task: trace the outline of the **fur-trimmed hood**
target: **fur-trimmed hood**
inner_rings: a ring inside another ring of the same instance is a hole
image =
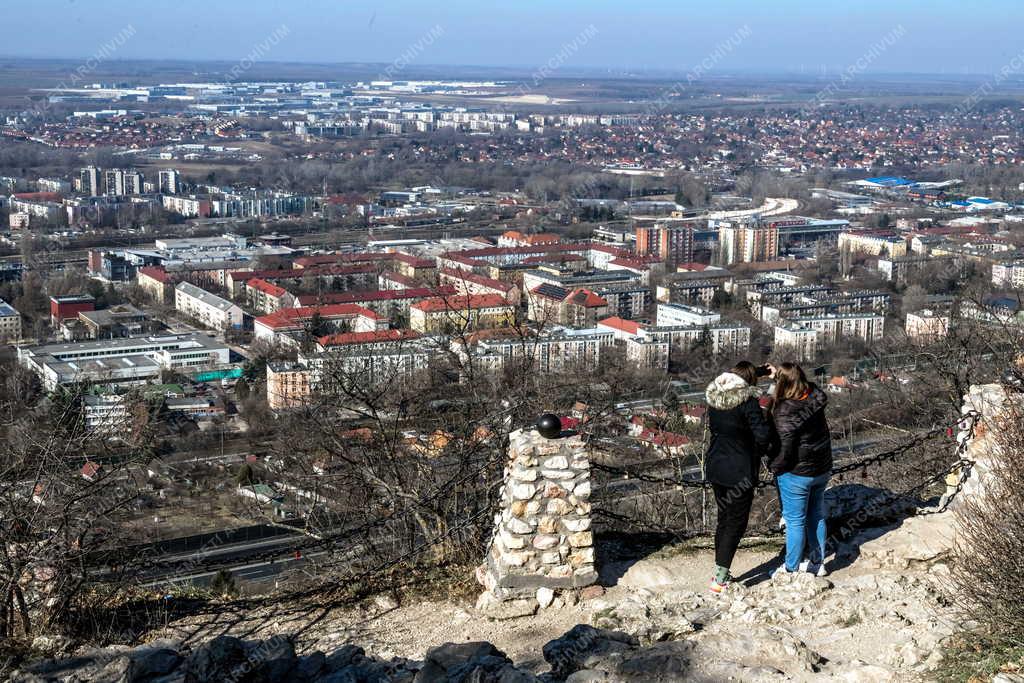
[[[707,386],[705,394],[707,403],[709,407],[720,410],[729,410],[738,406],[748,399],[760,397],[761,392],[757,387],[749,385],[742,377],[731,372],[727,372],[720,375]]]

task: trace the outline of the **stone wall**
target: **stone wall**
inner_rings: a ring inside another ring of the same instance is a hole
[[[596,583],[590,497],[591,489],[589,452],[580,434],[548,439],[531,429],[514,431],[510,436],[509,458],[498,512],[495,517],[494,532],[484,563],[477,569],[477,579],[485,588],[476,607],[497,616],[522,616],[556,603],[564,594]]]
[[[1024,395],[1000,384],[971,385],[964,398],[962,412],[965,417],[975,412],[977,416],[972,433],[971,420],[965,419],[958,434],[958,443],[963,444],[963,456],[972,462],[971,468],[964,480],[962,491],[952,500],[952,507],[958,502],[983,493],[986,478],[991,472],[991,453],[999,446],[993,436],[999,433],[1001,420],[1015,418],[1024,408]],[[949,487],[955,487],[959,480],[959,474],[953,474],[948,482]],[[953,494],[951,489],[946,495]]]

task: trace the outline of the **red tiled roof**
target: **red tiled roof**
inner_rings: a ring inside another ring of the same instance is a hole
[[[434,260],[416,257],[400,252],[375,252],[373,253],[341,254],[330,254],[299,257],[292,263],[301,268],[340,264],[363,264],[394,261],[399,261],[420,268],[429,268],[434,267]]]
[[[341,333],[323,336],[318,339],[318,343],[322,346],[338,346],[391,341],[395,342],[417,338],[421,335],[414,331],[403,329],[389,329],[373,331]]]
[[[311,318],[318,313],[323,318],[327,319],[354,316],[360,316],[376,320],[380,317],[371,310],[354,304],[336,304],[332,305],[282,309],[268,315],[257,317],[254,322],[275,329],[294,327],[302,322]]]
[[[602,320],[598,321],[598,325],[607,327],[631,334],[638,334],[641,328],[640,324],[632,320],[628,320],[613,316]]]
[[[271,296],[279,298],[289,293],[285,289],[259,278],[252,278],[247,281],[246,286],[261,291],[269,296]]]
[[[380,277],[395,283],[403,285],[406,288],[414,288],[419,284],[414,278],[403,275],[399,273],[389,271],[387,272],[381,273]]]
[[[559,254],[547,254],[529,257],[522,261],[523,264],[546,263],[564,263],[574,261],[587,261],[586,257],[579,254],[571,253],[563,253]]]
[[[23,193],[17,193],[13,195],[17,200],[48,202],[60,202],[64,199],[60,193],[52,192],[27,192]]]
[[[566,300],[575,305],[583,306],[589,308],[608,306],[607,300],[588,289],[582,288],[578,288],[570,293]]]
[[[298,299],[299,304],[305,306],[314,305],[318,303],[323,304],[355,303],[364,302],[399,300],[417,298],[428,298],[456,294],[455,288],[450,286],[442,286],[435,288],[423,287],[388,290],[358,291],[328,293],[320,295],[301,295]]]
[[[172,280],[163,267],[157,266],[146,266],[138,269],[136,274],[144,275],[165,284],[169,284]]]
[[[647,270],[650,264],[643,259],[635,258],[617,257],[609,262],[609,264],[626,268],[630,268],[638,270]]]
[[[639,437],[640,440],[648,442],[656,446],[661,446],[669,448],[682,446],[690,443],[690,439],[684,435],[672,432],[662,431],[644,430]]]
[[[515,288],[513,284],[505,281],[497,280],[468,271],[459,269],[443,268],[440,272],[441,280],[446,279],[469,282],[500,291],[507,292]]]
[[[458,295],[446,297],[437,297],[428,299],[415,303],[410,307],[427,312],[432,312],[448,310],[467,310],[508,306],[504,297],[497,294],[484,294],[480,295]]]
[[[340,275],[373,272],[377,269],[373,264],[357,264],[348,266],[330,265],[310,266],[312,267],[274,270],[252,271],[233,271],[228,276],[233,280],[257,278],[269,281],[286,279],[297,280],[310,276],[323,275]]]

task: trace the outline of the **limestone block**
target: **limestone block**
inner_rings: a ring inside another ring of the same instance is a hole
[[[559,537],[552,535],[539,535],[533,538],[533,546],[540,550],[547,550],[556,547],[559,543]]]
[[[547,457],[543,462],[543,468],[548,469],[567,469],[569,466],[568,458],[564,456]]]
[[[589,531],[584,532],[575,533],[568,536],[568,540],[571,545],[576,548],[593,546],[593,533]]]

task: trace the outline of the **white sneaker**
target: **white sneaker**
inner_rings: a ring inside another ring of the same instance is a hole
[[[809,561],[811,560],[803,560],[799,566],[799,571],[815,574],[818,577],[827,577],[828,572],[824,564],[814,564]]]
[[[776,579],[778,576],[783,575],[794,573],[789,571],[783,563],[770,572],[770,579]]]

